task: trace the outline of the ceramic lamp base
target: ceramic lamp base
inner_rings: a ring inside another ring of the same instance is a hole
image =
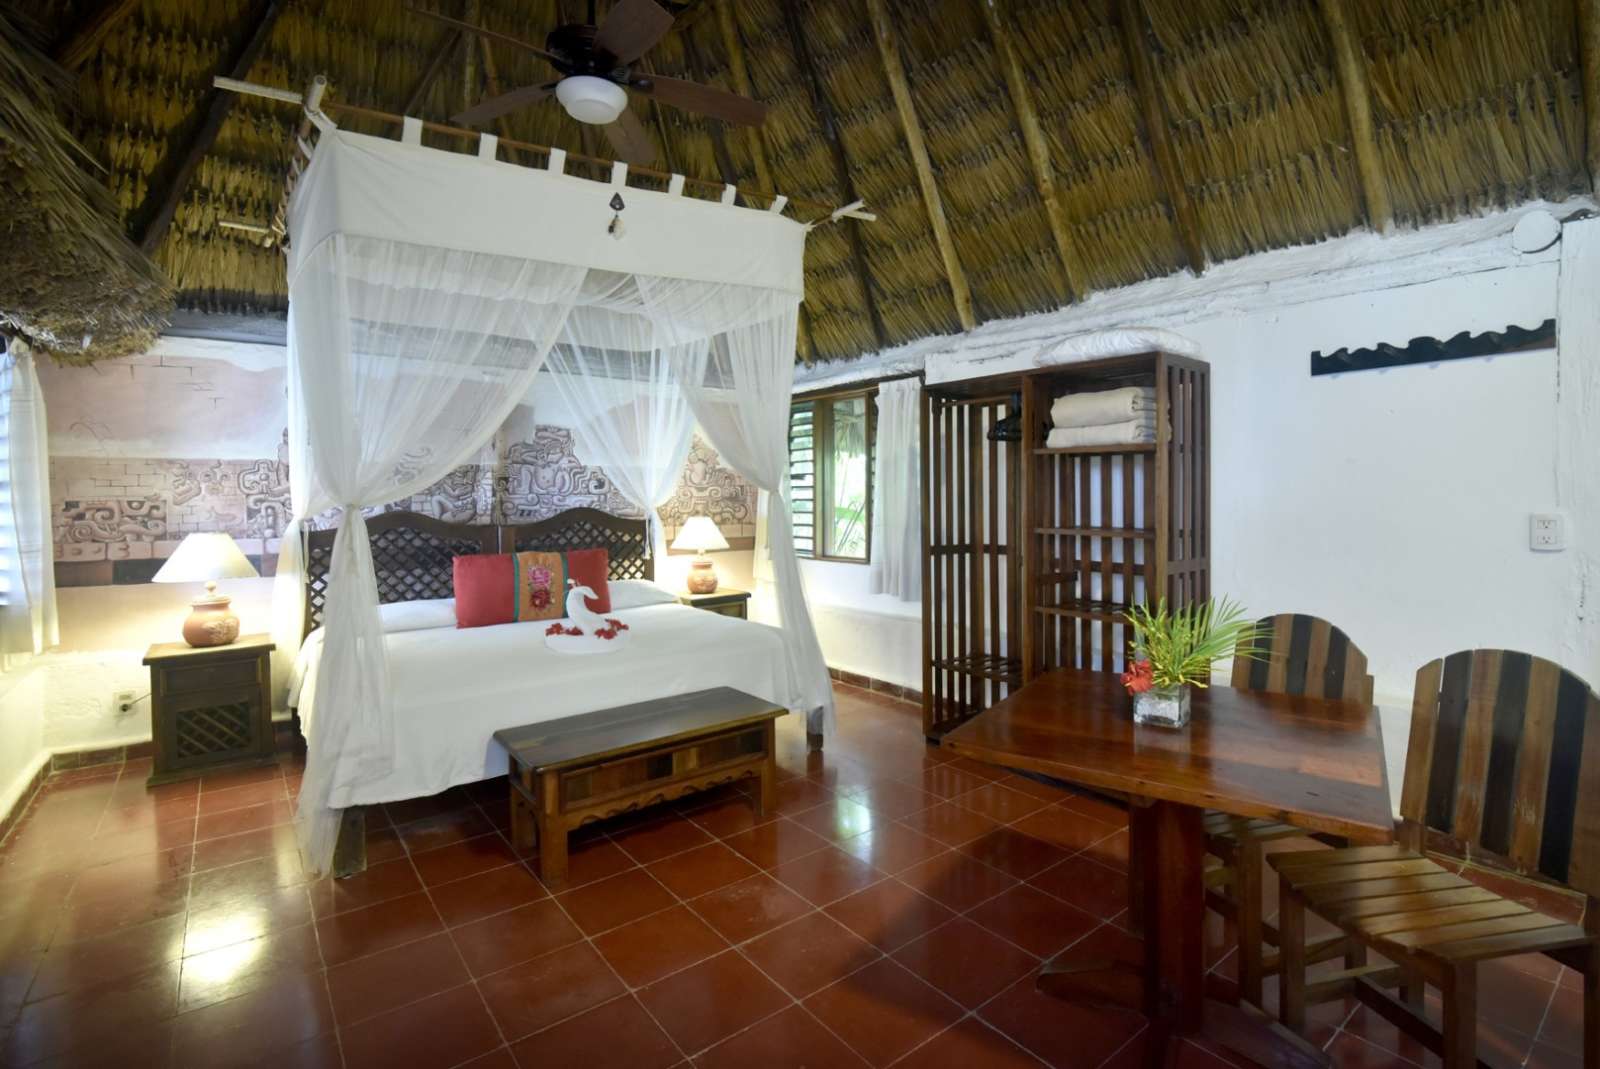
[[[224,595],[206,595],[191,602],[191,612],[183,626],[183,637],[191,647],[210,647],[230,644],[237,639],[240,629],[240,620],[231,612],[231,599]]]
[[[711,561],[707,558],[701,557],[692,562],[686,584],[689,591],[694,594],[707,594],[714,593],[718,586],[718,578]]]

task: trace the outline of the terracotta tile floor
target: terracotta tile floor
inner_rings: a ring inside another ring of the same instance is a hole
[[[300,869],[288,820],[298,765],[146,789],[147,762],[54,776],[0,854],[0,1065],[513,1067],[980,1066],[1128,1067],[1142,1064],[1141,1021],[1129,1015],[1064,1006],[1033,991],[1032,977],[1043,958],[1071,946],[1123,941],[1127,829],[1118,808],[926,748],[915,707],[840,685],[840,735],[822,755],[807,755],[798,722],[782,724],[779,814],[759,820],[746,796],[731,789],[609,824],[574,842],[571,886],[553,897],[506,842],[505,784],[492,782],[370,812],[368,872],[340,883],[310,880]],[[1577,978],[1541,958],[1483,967],[1481,1047],[1499,1066],[1577,1067],[1582,1015]],[[1347,1006],[1314,1010],[1315,1036],[1342,1069],[1434,1063],[1382,1021]],[[1226,975],[1234,965],[1220,924],[1211,926],[1212,963]],[[1190,1045],[1180,1060],[1191,1069],[1226,1067],[1212,1052]]]

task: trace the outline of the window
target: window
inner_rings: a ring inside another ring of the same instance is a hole
[[[871,392],[857,392],[802,401],[792,405],[789,430],[791,503],[796,552],[799,556],[866,563],[870,543],[872,450],[875,403]]]

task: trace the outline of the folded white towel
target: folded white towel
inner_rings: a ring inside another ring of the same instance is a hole
[[[1131,419],[1143,412],[1154,412],[1156,405],[1156,392],[1154,387],[1128,387],[1107,391],[1064,395],[1053,402],[1051,409],[1051,421],[1055,427],[1075,427],[1114,424]]]
[[[1153,418],[1130,420],[1119,423],[1081,427],[1053,428],[1046,437],[1046,448],[1067,448],[1091,446],[1109,446],[1155,442],[1156,430]]]

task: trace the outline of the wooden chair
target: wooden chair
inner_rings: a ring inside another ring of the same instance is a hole
[[[1431,662],[1417,673],[1398,845],[1278,854],[1269,859],[1280,880],[1283,968],[1279,978],[1283,1024],[1302,1030],[1308,1004],[1352,995],[1442,1056],[1445,1069],[1475,1065],[1476,963],[1497,957],[1541,952],[1584,974],[1584,1065],[1600,1069],[1600,821],[1600,699],[1582,680],[1551,662],[1515,652],[1476,649]],[[1477,886],[1425,856],[1425,837],[1431,829],[1462,845],[1470,857],[1536,880],[1587,895],[1583,926],[1564,922]],[[1358,942],[1361,960],[1344,971],[1308,984],[1301,946],[1307,907]],[[1421,1014],[1424,983],[1433,983],[1443,995],[1443,1029],[1434,1028]],[[1364,964],[1368,948],[1395,964]],[[1399,987],[1398,999],[1384,990]]]
[[[1249,820],[1213,811],[1205,816],[1207,852],[1224,862],[1207,873],[1207,907],[1234,922],[1237,936],[1239,996],[1259,1006],[1262,1000],[1264,977],[1278,971],[1278,955],[1268,955],[1263,947],[1280,943],[1278,931],[1261,917],[1264,846],[1272,841],[1310,835],[1302,829],[1271,820]],[[1258,621],[1267,633],[1259,646],[1260,660],[1235,659],[1231,683],[1234,688],[1327,698],[1349,697],[1371,705],[1375,681],[1367,672],[1367,658],[1346,634],[1323,619],[1300,614],[1281,614]],[[1340,952],[1343,939],[1325,940],[1311,948],[1311,960],[1323,960]],[[1336,837],[1312,836],[1333,846],[1347,845]]]

